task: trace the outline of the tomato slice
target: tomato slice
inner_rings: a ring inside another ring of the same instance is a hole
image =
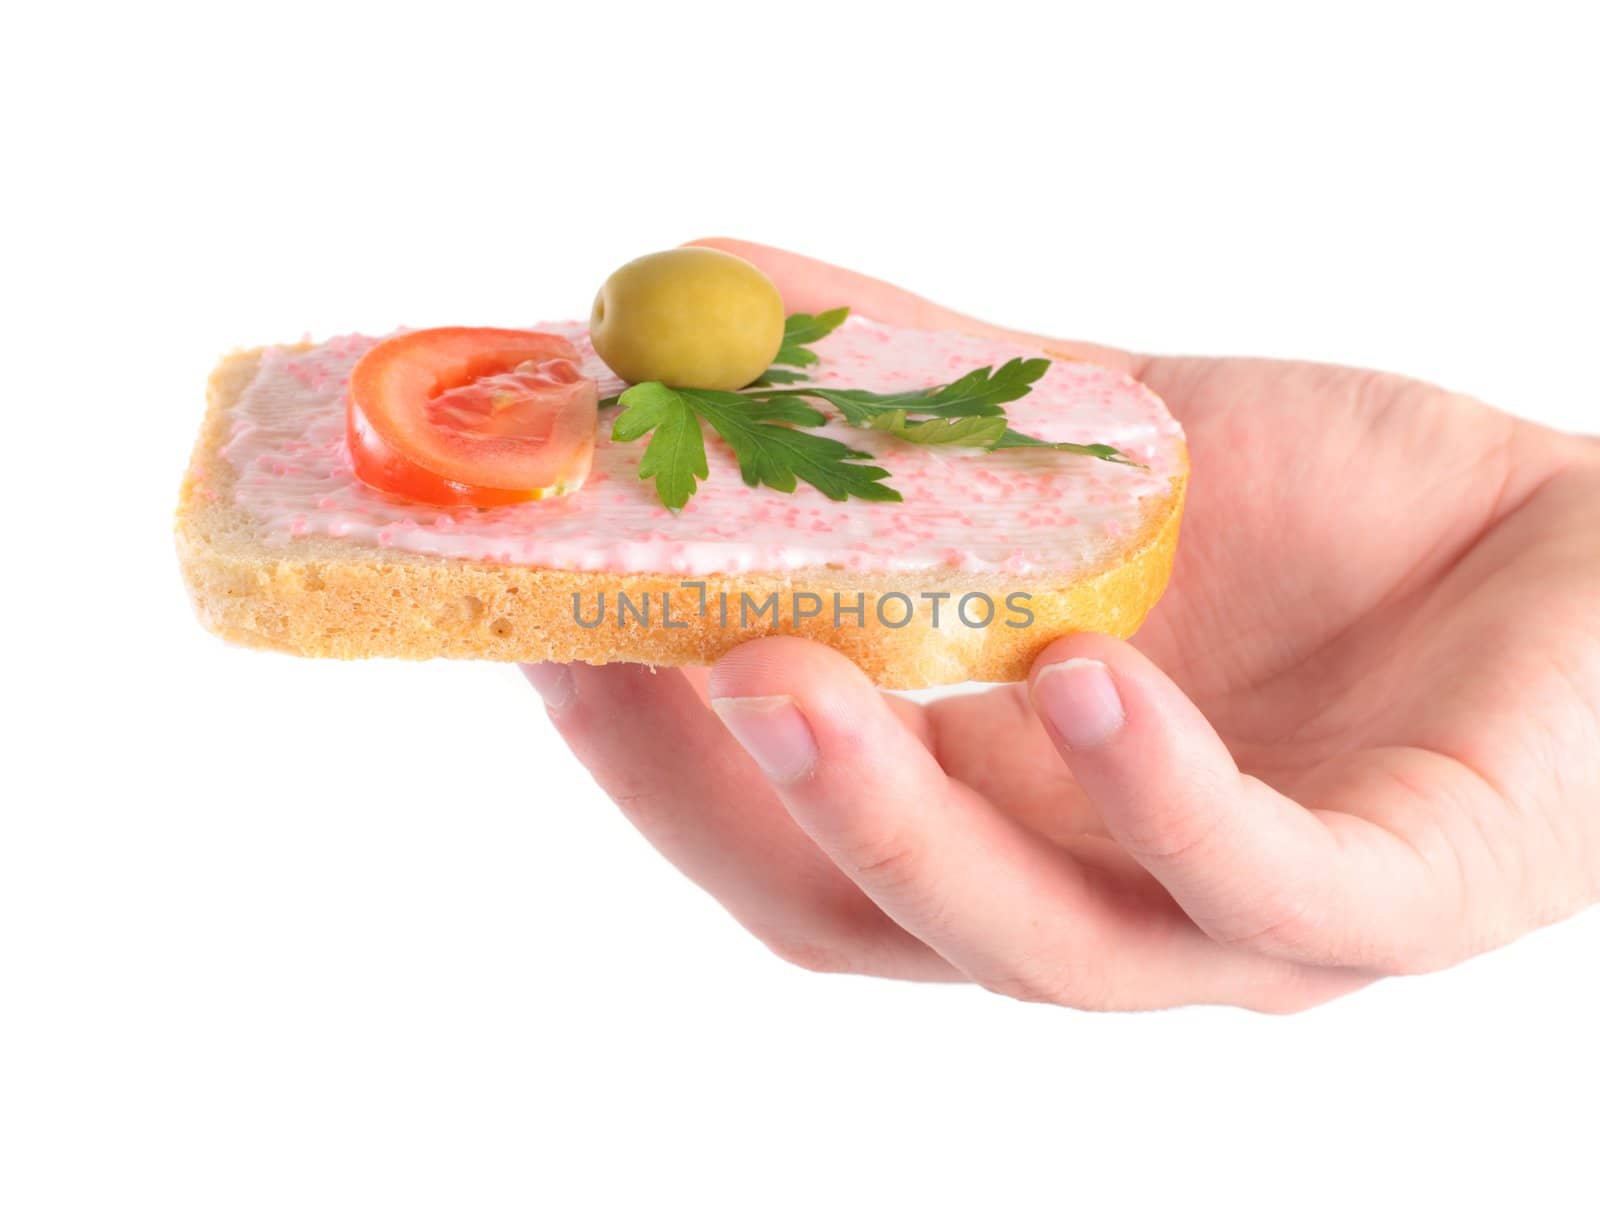
[[[518,330],[455,327],[420,330],[392,337],[369,349],[352,370],[347,399],[347,436],[357,476],[371,486],[424,504],[487,506],[534,500],[575,490],[588,474],[592,460],[597,419],[598,383],[580,372],[581,354],[570,342],[556,335]]]

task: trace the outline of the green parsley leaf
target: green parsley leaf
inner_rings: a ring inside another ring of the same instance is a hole
[[[826,416],[798,398],[764,400],[733,392],[669,388],[658,382],[632,386],[619,397],[624,410],[613,426],[612,439],[626,442],[654,433],[639,466],[640,479],[654,479],[659,498],[670,508],[681,509],[708,474],[700,422],[705,419],[733,450],[745,483],[792,493],[802,480],[835,501],[853,496],[870,501],[899,501],[901,494],[881,482],[889,472],[871,461],[871,454],[803,430],[826,423]]]
[[[995,450],[1025,448],[1046,449],[1086,455],[1114,463],[1148,470],[1148,465],[1133,461],[1115,447],[1099,443],[1088,445],[1065,442],[1051,442],[1035,438],[1007,428],[999,439],[991,448]]]
[[[842,324],[849,314],[847,306],[812,315],[798,313],[786,316],[782,341],[773,361],[778,365],[806,367],[815,364],[818,359],[816,352],[804,347],[826,336]]]
[[[896,410],[905,411],[908,415],[946,417],[1003,415],[1003,405],[1028,394],[1034,383],[1048,370],[1049,360],[1042,358],[1026,359],[1014,358],[998,368],[981,367],[944,386],[902,392],[878,393],[863,390],[810,387],[793,388],[785,394],[814,396],[834,405],[849,422],[858,426],[866,425],[873,416]],[[770,392],[756,392],[765,397]]]
[[[611,436],[614,441],[629,442],[654,431],[639,465],[640,479],[654,479],[658,496],[669,509],[681,509],[698,488],[697,481],[707,479],[708,471],[699,417],[682,394],[659,383],[651,382],[628,387],[618,398],[623,409],[614,424]]]
[[[692,407],[708,420],[714,415],[735,410],[740,420],[733,423],[770,423],[814,427],[824,425],[827,419],[824,414],[797,397],[763,400],[744,393],[701,389],[679,388],[678,392],[689,400]]]
[[[980,367],[943,386],[884,393],[808,385],[807,375],[794,368],[817,364],[818,354],[806,347],[835,330],[849,315],[847,307],[811,315],[799,313],[786,317],[783,340],[773,365],[744,392],[670,388],[658,382],[641,383],[600,401],[600,407],[623,405],[612,431],[613,440],[628,442],[652,434],[639,468],[640,479],[653,480],[662,503],[675,510],[683,507],[708,475],[701,421],[708,422],[734,453],[745,483],[791,493],[804,481],[833,500],[899,501],[900,493],[882,482],[890,474],[869,453],[804,430],[825,424],[828,418],[805,400],[831,404],[850,425],[879,431],[913,444],[988,449],[1047,449],[1089,456],[1124,465],[1144,467],[1110,445],[1043,441],[1009,428],[1003,405],[1027,395],[1051,364],[1044,358],[1014,358],[999,367]]]
[[[784,492],[794,492],[798,480],[806,482],[830,498],[841,501],[852,496],[871,501],[899,501],[900,493],[878,482],[888,476],[888,470],[871,462],[871,455],[835,440],[787,427],[793,425],[815,426],[826,422],[825,416],[796,399],[755,401],[739,393],[691,390],[682,392],[734,451],[745,482],[751,486],[765,485]]]
[[[1004,415],[943,418],[939,417],[918,421],[908,421],[905,410],[896,409],[872,416],[866,423],[866,427],[888,433],[893,436],[916,444],[992,448],[1006,432],[1006,423]]]
[[[814,397],[832,404],[852,425],[876,429],[918,444],[943,444],[982,447],[991,449],[1038,448],[1080,454],[1134,467],[1145,467],[1107,444],[1084,445],[1039,440],[1006,427],[1003,405],[1027,395],[1050,366],[1047,358],[1015,358],[998,367],[981,367],[942,387],[888,393],[804,386],[785,391],[755,390],[750,393],[755,398]],[[969,426],[957,423],[959,417],[973,421]],[[917,422],[907,420],[912,416],[929,419]]]

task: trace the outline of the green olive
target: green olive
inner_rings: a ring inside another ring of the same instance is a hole
[[[734,390],[747,386],[769,367],[783,340],[784,308],[777,288],[758,268],[743,259],[718,250],[690,246],[656,253],[633,260],[613,273],[602,286],[593,305],[590,332],[595,351],[618,376],[631,383],[658,381],[673,387]]]

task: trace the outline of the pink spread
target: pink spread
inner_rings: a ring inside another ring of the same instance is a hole
[[[834,421],[818,431],[872,453],[905,499],[900,503],[833,502],[803,483],[792,495],[746,487],[726,446],[707,429],[708,479],[678,515],[659,504],[653,484],[637,477],[645,441],[612,443],[607,436],[616,410],[604,410],[592,473],[572,495],[485,510],[423,506],[386,496],[355,479],[345,443],[344,390],[352,366],[378,338],[347,335],[307,349],[271,348],[234,409],[225,455],[237,471],[236,499],[269,544],[287,544],[296,536],[323,535],[436,556],[567,569],[683,575],[828,566],[863,572],[912,571],[944,567],[1025,575],[1075,571],[1091,565],[1139,523],[1144,500],[1170,490],[1169,477],[1182,471],[1182,431],[1154,394],[1127,376],[1087,363],[1056,360],[1028,396],[1005,406],[1011,427],[1045,440],[1112,444],[1149,470],[1056,451],[932,449]],[[900,329],[854,318],[815,346],[821,362],[809,372],[818,384],[883,391],[944,384],[977,367],[1040,354],[1037,349],[958,334]],[[540,325],[570,338],[585,352],[585,372],[599,378],[603,398],[622,388],[594,354],[581,323]]]

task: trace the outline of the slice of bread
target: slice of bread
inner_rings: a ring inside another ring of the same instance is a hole
[[[1134,632],[1166,586],[1175,552],[1187,474],[1174,475],[1167,493],[1147,496],[1118,550],[1069,577],[1014,576],[941,569],[926,572],[864,574],[831,568],[694,576],[575,571],[444,558],[316,534],[270,545],[235,499],[236,469],[224,455],[232,410],[258,370],[262,349],[226,358],[210,379],[208,412],[181,491],[176,527],[180,563],[199,617],[207,628],[231,642],[313,657],[475,658],[502,661],[638,662],[661,666],[706,665],[740,643],[764,634],[798,634],[835,647],[885,688],[914,688],[969,680],[1018,681],[1042,647],[1066,632],[1089,630],[1125,637]],[[619,593],[656,611],[651,625],[618,625],[611,611],[600,626],[580,625],[574,610],[591,623],[599,593],[615,604]],[[964,621],[954,606],[965,594],[981,594],[1000,609],[984,626],[980,606]],[[1017,593],[1026,594],[1027,625],[1003,603]],[[878,604],[897,592],[918,600],[909,622],[900,602]],[[936,623],[921,594],[948,594]],[[778,616],[756,610],[777,593]],[[660,625],[664,594],[672,625]],[[844,595],[844,612],[831,609],[836,593]],[[752,603],[740,619],[741,593]],[[823,607],[812,617],[808,595]],[[727,618],[717,606],[731,601]]]

